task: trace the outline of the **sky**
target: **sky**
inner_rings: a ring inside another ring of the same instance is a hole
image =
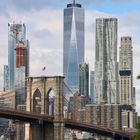
[[[26,36],[30,43],[30,76],[51,75],[63,75],[63,10],[67,4],[72,2],[72,0],[1,0],[0,5],[0,67],[0,73],[1,91],[3,86],[3,65],[8,63],[8,23],[24,23],[26,26]],[[135,79],[140,72],[140,10],[140,0],[76,0],[77,3],[81,3],[85,10],[85,48],[86,56],[85,61],[89,63],[90,67],[90,70],[94,70],[95,42],[95,19],[101,17],[106,18],[113,17],[118,18],[118,51],[120,44],[120,36],[131,36],[133,41],[133,56],[134,64],[133,68],[134,80],[134,87],[136,87],[136,101],[137,105],[136,108],[140,115],[140,80]],[[42,69],[45,65],[47,71],[42,71]],[[119,58],[119,52],[118,55]]]

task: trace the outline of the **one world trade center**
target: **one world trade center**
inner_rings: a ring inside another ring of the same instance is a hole
[[[65,81],[66,83],[73,92],[79,91],[79,64],[83,62],[84,60],[84,45],[85,41],[84,28],[84,20],[85,16],[84,13],[84,9],[81,4],[77,4],[74,0],[73,3],[67,4],[67,8],[64,9],[64,17],[63,38],[63,73],[65,77]]]

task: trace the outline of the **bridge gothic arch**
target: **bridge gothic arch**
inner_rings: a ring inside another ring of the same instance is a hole
[[[50,116],[55,114],[55,107],[54,109],[55,105],[54,102],[55,104],[55,94],[56,94],[54,90],[52,89],[54,88],[51,88],[47,91],[46,92],[44,100],[44,106],[45,114],[50,115]]]
[[[64,77],[62,76],[55,76],[51,77],[29,77],[27,81],[27,95],[26,106],[27,106],[26,110],[32,112],[37,112],[35,109],[34,105],[35,105],[37,100],[35,99],[38,99],[38,103],[40,104],[41,111],[38,111],[38,113],[49,115],[49,94],[50,96],[51,92],[54,92],[55,99],[54,100],[54,120],[59,121],[59,120],[63,120],[63,83]]]
[[[33,99],[32,97],[33,102],[32,100],[33,106],[32,104],[33,108],[33,112],[38,113],[40,114],[41,112],[41,93],[39,89],[37,88],[33,94]]]

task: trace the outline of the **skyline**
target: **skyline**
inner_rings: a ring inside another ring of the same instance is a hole
[[[39,1],[35,0],[29,0],[31,1],[23,0],[20,1],[16,0],[7,0],[0,3],[0,11],[1,11],[0,16],[0,26],[1,24],[0,33],[0,45],[2,48],[0,52],[0,80],[3,86],[3,65],[8,63],[8,24],[13,22],[18,23],[21,21],[25,24],[27,28],[26,33],[27,31],[27,37],[30,41],[30,76],[41,75],[47,74],[48,75],[62,75],[63,71],[63,61],[62,57],[63,51],[63,10],[66,6],[67,3],[71,3],[71,0],[65,1],[56,0],[48,1],[43,0]],[[140,81],[136,80],[136,76],[140,73],[140,67],[139,63],[140,55],[140,48],[139,50],[140,42],[139,38],[140,28],[140,19],[137,17],[140,17],[140,9],[139,11],[140,3],[138,0],[131,2],[131,0],[125,4],[126,0],[115,2],[118,0],[106,0],[105,2],[99,3],[98,0],[94,0],[94,2],[84,2],[84,0],[78,0],[75,2],[81,3],[85,10],[85,47],[86,57],[90,65],[90,69],[94,70],[95,50],[95,19],[102,17],[106,18],[113,17],[118,18],[118,43],[117,48],[119,52],[120,44],[120,36],[132,36],[133,44],[134,64],[133,69],[134,67],[134,87],[136,87],[136,100],[137,98],[136,107],[138,112],[140,113],[140,103],[138,103],[138,99],[140,99],[140,95],[138,96],[140,92],[140,86],[139,88]],[[46,65],[46,73],[42,72],[42,68]]]

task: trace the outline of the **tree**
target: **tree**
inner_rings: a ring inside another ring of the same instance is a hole
[[[133,137],[132,136],[132,140],[140,140],[140,124],[137,124],[136,129],[137,127],[137,130]]]
[[[140,75],[139,76],[138,74],[137,79],[140,79]]]
[[[122,104],[122,110],[134,111],[133,110],[133,109],[131,105],[124,104],[123,106]]]

